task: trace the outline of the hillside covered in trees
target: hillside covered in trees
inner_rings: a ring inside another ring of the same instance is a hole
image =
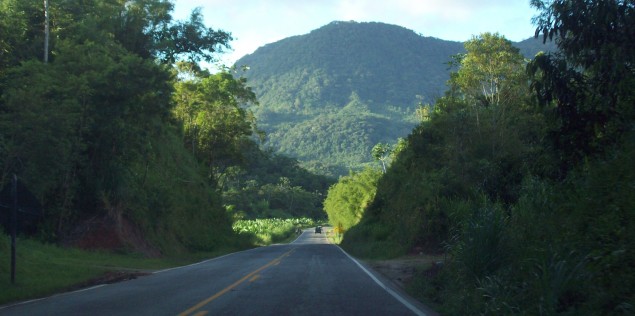
[[[426,37],[399,26],[377,23],[340,22],[336,21],[306,34],[292,37],[266,45],[237,61],[235,65],[250,67],[244,74],[260,102],[260,106],[252,108],[260,128],[267,132],[269,145],[276,151],[298,158],[303,166],[320,173],[331,175],[346,175],[351,168],[357,170],[373,161],[370,150],[377,143],[394,144],[399,137],[405,137],[421,119],[421,105],[433,103],[435,99],[442,96],[446,88],[452,56],[464,52],[462,43]],[[538,51],[551,49],[553,45],[544,45],[538,39],[530,39],[516,44],[527,57],[533,57]]]
[[[215,56],[228,48],[232,38],[228,32],[206,28],[199,10],[194,10],[187,21],[172,20],[173,3],[166,0],[103,1],[52,1],[46,9],[40,0],[0,0],[0,187],[9,193],[14,175],[19,180],[22,195],[30,194],[41,206],[41,214],[20,212],[20,234],[29,232],[42,241],[89,248],[102,248],[144,253],[153,256],[191,251],[214,251],[249,246],[249,240],[238,238],[231,228],[234,218],[284,216],[320,216],[322,194],[330,184],[329,179],[311,174],[298,166],[296,160],[260,150],[253,114],[243,106],[257,103],[256,97],[243,78],[235,78],[228,70],[214,74],[201,70],[197,65],[200,61],[214,62]],[[3,231],[9,232],[10,202],[3,196],[0,215]]]
[[[465,43],[465,54],[458,56],[445,93],[435,102],[430,115],[414,128],[384,174],[377,177],[377,170],[366,170],[343,178],[329,190],[324,207],[332,223],[347,229],[341,246],[355,255],[372,258],[392,258],[414,253],[435,254],[445,260],[421,269],[409,285],[410,292],[445,315],[631,315],[635,310],[635,207],[633,158],[635,154],[635,85],[634,52],[635,3],[631,1],[591,1],[558,0],[531,2],[539,11],[536,21],[538,39],[557,42],[558,52],[540,55],[527,62],[511,42],[496,34],[480,34]]]

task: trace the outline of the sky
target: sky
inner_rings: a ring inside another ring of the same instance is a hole
[[[465,41],[476,35],[486,32],[497,32],[513,41],[520,41],[533,36],[535,29],[530,19],[538,12],[530,6],[530,0],[330,0],[173,0],[175,7],[173,17],[178,20],[186,20],[194,8],[201,7],[206,27],[231,33],[234,39],[230,44],[232,50],[218,56],[222,65],[232,66],[237,60],[247,54],[253,53],[257,48],[291,36],[306,34],[333,21],[380,22],[402,26],[424,36],[429,36],[451,41]]]

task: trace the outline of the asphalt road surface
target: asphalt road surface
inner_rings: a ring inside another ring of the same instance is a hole
[[[305,230],[292,244],[274,245],[235,253],[188,266],[165,270],[133,280],[101,286],[10,306],[0,307],[0,315],[241,315],[433,315],[428,310],[387,283],[349,256],[337,246],[329,244],[324,234],[315,234],[313,230]]]

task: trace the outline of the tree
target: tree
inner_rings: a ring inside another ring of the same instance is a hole
[[[535,36],[543,35],[543,40],[555,40],[559,48],[557,53],[538,55],[527,70],[534,76],[532,86],[542,104],[553,111],[556,126],[551,134],[552,143],[561,153],[563,170],[568,169],[572,162],[580,161],[584,156],[603,152],[605,148],[619,140],[622,134],[632,128],[632,120],[635,114],[634,107],[635,93],[632,88],[635,83],[635,48],[632,44],[635,40],[635,35],[631,31],[635,26],[635,4],[631,1],[613,0],[599,1],[577,0],[559,0],[547,1],[533,0],[531,4],[541,12],[535,19],[537,27]]]
[[[382,169],[383,173],[386,173],[386,165],[391,153],[391,146],[388,144],[382,143],[378,143],[372,148],[371,153],[374,159],[380,161],[382,165]]]
[[[377,183],[382,175],[377,169],[367,168],[360,172],[356,173],[352,173],[348,176],[341,177],[340,180],[329,188],[327,196],[324,202],[324,211],[328,214],[329,222],[336,227],[340,226],[346,230],[359,223],[367,207],[374,197],[377,189]]]
[[[527,83],[524,69],[526,64],[524,58],[511,42],[498,34],[484,33],[479,36],[475,36],[464,44],[466,53],[456,57],[459,67],[457,73],[450,79],[461,91],[468,105],[474,109],[477,125],[479,127],[479,109],[486,107],[497,107],[501,116],[505,115],[506,108],[512,104],[517,105],[520,96],[527,95]]]
[[[204,28],[200,12],[195,12],[189,22],[174,22],[170,14],[173,6],[168,0],[92,0],[78,1],[70,0],[50,1],[50,59],[48,64],[42,64],[43,25],[45,18],[41,0],[0,0],[0,152],[0,185],[6,184],[7,174],[17,173],[42,203],[47,214],[42,235],[54,240],[69,233],[80,221],[90,217],[108,217],[120,225],[123,217],[133,221],[150,234],[156,230],[172,234],[165,239],[179,240],[185,247],[210,248],[216,233],[230,235],[231,228],[220,205],[220,197],[205,182],[200,166],[179,142],[177,125],[172,114],[174,76],[166,64],[179,60],[211,60],[214,53],[227,46],[228,33]],[[238,111],[226,111],[234,117],[244,115]],[[225,144],[218,144],[219,151],[226,150]],[[223,84],[232,82],[219,80]]]
[[[43,57],[44,63],[48,63],[49,53],[49,45],[50,31],[49,10],[48,0],[44,0],[44,13],[45,17],[44,36],[44,47],[43,52],[44,50]]]
[[[242,78],[236,79],[227,70],[213,75],[202,73],[195,74],[199,77],[187,78],[176,82],[176,92],[173,97],[175,104],[174,114],[184,125],[184,144],[208,167],[210,177],[221,171],[226,166],[239,164],[242,159],[241,154],[248,136],[252,135],[255,129],[254,115],[243,107],[249,103],[258,104],[255,95],[246,84],[246,80]]]
[[[43,20],[41,2],[14,0],[0,0],[0,79],[5,75],[8,68],[18,65],[22,61],[32,58],[37,58],[41,56],[42,46],[41,38],[43,33],[41,28]]]
[[[184,22],[180,21],[172,24],[166,29],[162,29],[158,34],[159,39],[155,44],[153,48],[154,54],[158,56],[162,62],[170,64],[183,59],[193,63],[197,63],[202,60],[208,62],[215,61],[215,54],[223,52],[225,48],[230,49],[229,43],[232,39],[231,34],[221,30],[216,31],[211,28],[206,28],[203,22],[203,16],[199,7],[191,13],[189,21]]]
[[[466,52],[461,61],[457,81],[458,85],[470,100],[483,106],[492,106],[504,104],[513,101],[515,88],[524,74],[525,61],[518,48],[514,47],[510,41],[498,34],[485,33],[474,37],[465,43]]]

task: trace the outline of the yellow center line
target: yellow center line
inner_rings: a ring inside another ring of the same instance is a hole
[[[248,281],[253,282],[259,278],[260,276],[261,275],[257,274],[255,275],[251,278],[250,279],[250,280]]]
[[[296,249],[294,248],[280,256],[271,261],[265,265],[250,273],[245,276],[239,280],[232,284],[210,297],[200,302],[182,313],[178,314],[180,316],[185,316],[190,314],[204,306],[208,304],[212,301],[226,293],[239,285],[244,282],[244,281],[253,277],[263,270],[275,264],[279,264],[281,259],[288,255]],[[198,313],[195,315],[199,315]]]

